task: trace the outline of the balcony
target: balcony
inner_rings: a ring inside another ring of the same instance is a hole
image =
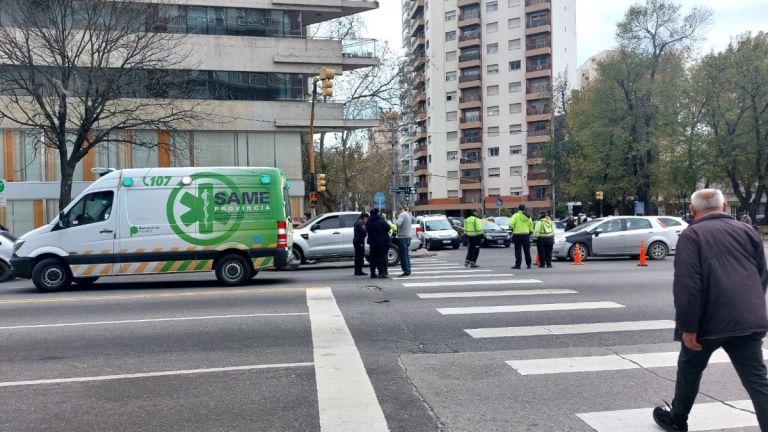
[[[429,204],[428,199],[420,199],[415,201],[415,206],[425,206]]]
[[[526,72],[531,72],[540,71],[544,70],[551,69],[552,65],[551,61],[527,61],[526,64]]]
[[[534,144],[545,143],[549,141],[551,133],[551,129],[545,129],[543,130],[532,130],[528,131],[527,136],[527,144]]]
[[[482,198],[479,196],[470,196],[468,197],[462,197],[461,202],[461,203],[466,204],[478,204],[482,203]]]
[[[421,89],[414,98],[413,103],[415,105],[426,102],[426,93],[424,89]]]
[[[417,142],[428,139],[427,138],[427,132],[423,130],[421,131],[417,131],[412,133],[412,141]]]
[[[538,38],[534,40],[529,39],[526,44],[526,56],[528,57],[546,54],[551,54],[551,39],[548,37],[544,38]]]
[[[551,194],[540,195],[536,194],[536,195],[532,194],[528,196],[528,201],[533,202],[538,202],[549,201],[553,198]]]
[[[471,31],[465,32],[460,35],[458,44],[458,48],[464,48],[472,46],[480,45],[481,41],[481,32],[478,30]]]
[[[548,16],[546,17],[538,18],[526,18],[526,29],[534,29],[546,26],[550,26],[551,22]]]
[[[467,75],[459,77],[459,89],[464,89],[476,87],[480,87],[482,85],[481,78],[481,74],[475,75]]]
[[[478,62],[481,58],[481,53],[478,51],[472,51],[474,52],[469,52],[464,54],[460,54],[459,57],[459,63],[461,63],[473,61],[477,60]],[[458,67],[467,67],[465,66],[461,66],[461,65]],[[481,74],[477,74],[478,76]]]
[[[420,110],[421,111],[416,111],[413,113],[414,119],[418,122],[420,122],[425,121],[427,116],[426,111]]]
[[[482,115],[477,114],[475,115],[462,115],[459,122],[459,129],[475,129],[482,128]]]
[[[549,99],[551,96],[551,87],[548,81],[544,83],[529,84],[526,89],[526,100],[545,99]]]
[[[466,94],[464,91],[461,97],[460,96],[458,108],[461,109],[479,108],[482,107],[482,97],[480,93]]]
[[[458,20],[457,24],[458,28],[463,28],[469,26],[475,25],[479,25],[481,21],[480,18],[480,9],[473,9],[471,10],[466,10],[459,14]]]
[[[461,138],[459,147],[461,151],[462,150],[478,149],[482,148],[482,137],[478,135],[479,136],[466,136]]]
[[[476,177],[461,177],[460,182],[460,190],[473,190],[477,189],[478,190],[482,188],[482,178],[478,176]]]
[[[428,156],[427,151],[427,146],[425,145],[419,145],[414,149],[414,153],[413,155],[414,159],[425,158]]]
[[[480,6],[480,0],[457,0],[457,7],[461,8],[462,7],[476,5]],[[479,13],[479,8],[478,11]]]
[[[528,13],[551,9],[551,5],[550,0],[526,0],[525,7],[525,12]]]
[[[460,161],[460,169],[464,170],[467,169],[474,169],[478,170],[481,168],[479,162],[475,162],[471,159],[466,159],[462,158]]]
[[[412,0],[411,3],[411,7],[409,15],[412,18],[419,15],[419,13],[423,14],[424,2],[424,0]]]
[[[411,35],[414,35],[420,31],[423,30],[425,22],[424,19],[423,15],[412,18]]]

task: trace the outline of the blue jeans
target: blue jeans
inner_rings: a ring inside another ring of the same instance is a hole
[[[411,241],[411,238],[398,238],[398,245],[399,249],[400,261],[401,268],[404,273],[411,273],[411,265],[409,253],[409,249]]]

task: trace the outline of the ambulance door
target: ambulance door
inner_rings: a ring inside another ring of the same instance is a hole
[[[118,219],[113,210],[117,208],[115,198],[117,194],[115,190],[102,190],[89,193],[83,196],[71,207],[64,213],[64,224],[65,228],[61,229],[61,240],[62,248],[70,254],[68,259],[74,278],[109,276],[114,274],[115,250],[115,240],[118,227]]]

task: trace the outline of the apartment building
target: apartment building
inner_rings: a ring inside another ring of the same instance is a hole
[[[159,145],[153,150],[122,144],[105,145],[91,152],[76,170],[73,197],[95,180],[92,167],[124,168],[182,166],[277,166],[285,170],[291,181],[290,196],[294,214],[302,214],[305,189],[302,172],[301,145],[307,145],[310,108],[308,97],[310,79],[325,65],[340,71],[377,65],[376,44],[373,40],[347,40],[313,39],[308,36],[308,26],[378,8],[378,2],[369,0],[190,0],[177,4],[157,3],[157,17],[150,17],[145,31],[183,33],[191,55],[189,75],[196,80],[196,91],[193,98],[207,100],[206,109],[218,119],[214,122],[203,122],[187,131],[141,130],[124,132],[129,136]],[[7,203],[0,211],[0,222],[17,235],[42,225],[58,214],[59,178],[56,154],[35,140],[43,139],[37,131],[21,128],[5,122],[0,124],[0,178],[7,181],[5,192]],[[316,132],[335,132],[347,129],[374,127],[380,125],[378,109],[362,109],[332,101],[316,105]],[[190,144],[187,152],[169,152],[167,143],[179,137]],[[164,97],[150,94],[136,96],[147,98]]]
[[[473,208],[496,208],[498,201],[507,208],[523,203],[534,209],[553,209],[553,180],[543,163],[541,146],[549,140],[553,121],[552,86],[558,74],[567,74],[571,83],[576,81],[576,0],[413,0],[404,3],[405,43],[413,76],[413,116],[407,149],[411,151],[412,174],[418,194],[414,211],[462,214]]]

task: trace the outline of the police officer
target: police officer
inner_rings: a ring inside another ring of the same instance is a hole
[[[390,227],[384,218],[382,218],[378,208],[373,208],[370,213],[370,217],[366,223],[367,241],[370,246],[370,278],[388,278],[387,261],[387,252],[390,241]]]
[[[474,209],[471,216],[466,219],[464,223],[464,233],[467,237],[468,241],[468,250],[465,259],[465,267],[478,267],[476,261],[478,257],[483,234],[483,226],[482,222],[479,218],[480,211],[478,209]]]
[[[365,228],[369,217],[368,212],[362,212],[354,224],[354,230],[353,243],[355,254],[355,259],[354,263],[355,269],[354,276],[364,276],[368,274],[363,271],[364,259],[364,255],[366,232]]]
[[[531,269],[530,239],[530,235],[533,231],[533,224],[531,219],[525,211],[526,208],[524,204],[520,204],[516,213],[512,217],[509,222],[509,226],[513,234],[513,240],[515,247],[515,265],[511,268],[516,269],[521,269],[522,258],[524,253],[527,268]]]
[[[554,227],[550,218],[546,212],[542,211],[539,216],[534,228],[534,238],[540,259],[540,268],[552,268],[552,252],[554,244]]]

